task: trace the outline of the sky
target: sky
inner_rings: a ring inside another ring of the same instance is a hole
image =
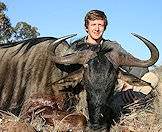
[[[156,65],[162,65],[162,30],[162,0],[0,0],[7,5],[8,10],[5,12],[10,19],[12,26],[15,26],[17,22],[26,22],[33,26],[37,27],[41,37],[48,37],[46,36],[55,37],[59,37],[75,33],[77,33],[77,37],[70,39],[73,41],[86,35],[84,24],[84,18],[86,13],[90,10],[94,9],[98,9],[104,11],[107,16],[108,20],[108,26],[104,34],[104,38],[119,42],[123,48],[136,57],[144,60],[150,58],[150,53],[147,47],[143,43],[133,36],[132,37],[131,33],[136,33],[146,38],[155,44],[158,49],[160,53],[160,57]]]

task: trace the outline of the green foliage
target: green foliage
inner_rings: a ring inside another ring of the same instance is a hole
[[[4,13],[5,10],[7,9],[5,4],[0,2],[0,43],[3,43],[8,42],[9,38],[12,36],[12,29],[11,24],[9,19]]]
[[[7,9],[6,5],[2,2],[0,2],[0,44],[10,42],[22,40],[31,38],[35,38],[40,35],[38,31],[37,27],[33,27],[26,22],[18,22],[15,27],[12,26],[10,22],[10,19],[5,14],[5,12]]]
[[[7,8],[5,4],[1,2],[0,3],[0,12],[2,12],[6,10],[7,10]]]
[[[37,27],[33,27],[27,23],[25,22],[18,22],[14,29],[15,33],[14,37],[15,37],[16,40],[22,40],[30,38],[35,38],[40,35],[37,31],[38,30]]]

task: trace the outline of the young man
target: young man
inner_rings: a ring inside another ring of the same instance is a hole
[[[84,37],[74,42],[73,43],[72,45],[73,49],[77,50],[81,50],[88,47],[101,47],[101,49],[108,46],[111,48],[112,47],[117,50],[118,50],[124,54],[129,54],[126,50],[121,47],[116,41],[112,41],[104,39],[103,36],[104,32],[106,29],[108,24],[107,17],[103,11],[97,10],[90,10],[86,15],[84,21],[85,30],[87,33],[88,34]],[[122,68],[126,70],[130,73],[135,75],[136,76],[140,78],[146,73],[148,72],[148,68],[131,67],[127,67],[123,66]]]
[[[108,63],[111,62],[111,63],[116,70],[120,67],[115,59],[113,59],[113,55],[116,55],[110,53],[110,57],[106,59],[105,58],[102,54],[102,52],[108,53],[104,50],[111,49],[116,50],[118,54],[119,53],[118,51],[125,56],[130,55],[133,59],[133,56],[121,47],[117,42],[104,39],[103,37],[104,31],[105,31],[108,24],[107,18],[104,12],[99,10],[91,10],[86,14],[85,19],[85,29],[87,33],[88,34],[84,37],[72,43],[72,48],[75,50],[83,50],[89,48],[99,53],[98,57],[94,58],[87,64],[92,66],[93,68],[88,69],[88,77],[92,77],[90,81],[85,80],[85,86],[87,90],[87,103],[91,105],[91,102],[89,101],[90,97],[88,96],[94,97],[94,101],[97,100],[99,101],[96,103],[101,102],[92,95],[88,90],[92,90],[99,86],[103,89],[105,88],[107,84],[102,83],[102,84],[99,82],[105,82],[109,79],[111,83],[111,78],[108,78],[107,75],[110,74],[106,69],[110,68],[111,71],[111,69]],[[138,69],[138,74],[136,71],[135,74],[136,76],[141,77],[146,73],[148,72],[148,68],[141,68],[135,67],[135,69]],[[92,112],[92,116],[89,114],[89,118],[91,123],[95,124],[96,123],[93,119],[94,112]],[[114,98],[112,102],[108,105],[115,105],[112,107],[116,107],[118,104]],[[123,67],[123,68],[131,73],[131,70],[134,68],[128,67]],[[113,90],[111,91],[104,94],[107,94],[112,95],[111,92],[115,92]],[[91,111],[93,111],[93,108],[94,108],[98,107],[93,105]],[[79,103],[83,105],[86,101],[82,100],[83,103]],[[123,97],[119,96],[121,97],[117,97],[117,99],[121,99]],[[113,108],[112,108],[114,112],[116,108]],[[123,107],[121,106],[117,106],[117,108],[119,107]],[[82,111],[87,111],[82,109],[81,111]],[[112,75],[112,81],[113,79],[114,75],[113,77]],[[86,112],[85,113],[86,115],[87,116],[88,116]],[[115,83],[114,86],[112,83],[113,87],[114,87]],[[100,55],[101,52],[101,57]]]

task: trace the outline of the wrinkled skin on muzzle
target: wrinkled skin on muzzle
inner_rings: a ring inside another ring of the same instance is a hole
[[[88,62],[88,66],[86,70],[85,69],[84,80],[84,84],[86,87],[87,94],[87,98],[89,114],[90,122],[91,126],[90,127],[94,129],[97,129],[104,125],[109,121],[110,117],[110,110],[107,104],[108,104],[110,95],[112,94],[113,90],[115,87],[115,83],[117,78],[117,74],[115,68],[114,68],[112,63],[103,55],[98,55],[98,56]]]

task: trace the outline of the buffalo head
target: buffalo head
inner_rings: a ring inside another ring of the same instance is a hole
[[[84,67],[84,72],[82,81],[87,93],[87,98],[89,114],[89,120],[92,128],[97,129],[101,127],[103,125],[108,124],[111,114],[111,110],[109,105],[111,101],[110,97],[112,96],[114,90],[118,75],[120,66],[129,66],[144,67],[148,67],[156,63],[159,57],[159,53],[158,50],[155,45],[145,38],[139,35],[135,34],[133,34],[133,35],[141,40],[149,49],[151,53],[151,55],[150,59],[146,60],[141,60],[129,54],[125,54],[118,50],[113,46],[113,43],[109,42],[111,43],[103,46],[105,46],[101,51],[97,51],[97,56],[92,56],[95,58],[90,59],[87,63],[86,67]],[[141,82],[140,79],[135,78],[137,81],[144,85],[150,85],[145,82]],[[133,82],[133,78],[130,78],[129,82]],[[84,51],[85,49],[81,50]],[[121,78],[120,74],[119,75]]]

